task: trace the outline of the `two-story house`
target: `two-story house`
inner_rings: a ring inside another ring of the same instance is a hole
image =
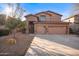
[[[43,11],[45,12],[40,12],[36,14],[33,15],[31,14],[24,16],[26,17],[27,27],[27,33],[31,33],[40,34],[68,34],[69,32],[69,23],[65,22],[62,22],[61,19],[62,15],[51,11]]]

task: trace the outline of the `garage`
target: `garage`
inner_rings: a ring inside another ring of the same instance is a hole
[[[64,23],[50,23],[52,24],[46,23],[47,24],[43,23],[35,23],[34,27],[35,29],[35,33],[38,34],[68,34],[69,32],[69,27],[66,22],[66,24]]]
[[[40,25],[40,27],[39,25],[36,29],[36,33],[41,34],[45,34],[45,28],[44,27]]]
[[[66,27],[62,26],[54,26],[52,27],[48,27],[48,34],[66,34],[66,30],[67,32]]]

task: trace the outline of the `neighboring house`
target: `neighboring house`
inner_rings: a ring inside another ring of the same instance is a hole
[[[10,20],[14,19],[13,18],[9,16],[5,17],[7,16],[4,14],[0,14],[0,30],[5,29],[6,29],[5,26],[6,21]]]
[[[5,24],[6,15],[2,14],[0,14],[0,30],[5,29],[4,23]]]
[[[26,19],[27,25],[27,33],[31,33],[40,34],[68,34],[69,32],[69,23],[65,22],[62,22],[61,19],[62,15],[51,11],[46,11],[44,12],[40,12],[34,15],[30,14],[31,15],[27,15],[25,16],[27,20]]]
[[[64,22],[69,22],[70,23],[69,26],[72,30],[74,32],[75,32],[79,31],[79,14],[72,16],[68,18],[64,19]]]

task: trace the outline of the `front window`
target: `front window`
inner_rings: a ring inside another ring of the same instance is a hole
[[[39,17],[40,21],[45,21],[46,20],[46,16],[44,15],[42,15]]]

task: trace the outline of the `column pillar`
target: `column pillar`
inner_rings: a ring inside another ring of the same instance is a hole
[[[28,35],[29,31],[29,23],[30,22],[26,21],[26,32]]]

